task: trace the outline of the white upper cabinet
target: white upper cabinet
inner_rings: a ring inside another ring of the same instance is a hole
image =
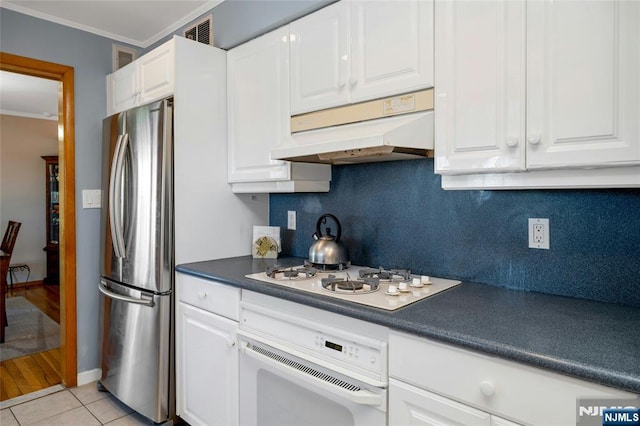
[[[527,167],[531,169],[549,167],[640,164],[640,21],[640,3],[628,1],[550,2],[529,1],[527,7],[527,142],[530,146],[527,156]]]
[[[112,115],[122,111],[170,96],[174,91],[175,59],[175,41],[171,40],[148,53],[131,63],[107,76],[107,115]]]
[[[349,73],[350,36],[349,31],[349,1],[341,1],[322,9],[290,24],[291,80],[291,113],[295,114],[322,109],[338,105],[349,103],[349,92],[347,84]]]
[[[640,3],[634,2],[600,1],[585,2],[556,1],[438,1],[435,8],[436,22],[436,71],[435,120],[436,172],[443,175],[443,187],[459,188],[592,187],[640,186],[640,50]]]
[[[266,225],[268,221],[268,199],[267,195],[241,196],[233,193],[228,183],[227,128],[227,51],[174,35],[172,39],[107,77],[108,109],[110,114],[128,109],[139,103],[146,103],[166,97],[173,97],[173,161],[174,165],[173,184],[175,233],[174,238],[176,264],[249,254],[252,229],[251,225]],[[224,245],[210,243],[218,237],[225,241]],[[129,99],[129,105],[123,102],[111,103],[114,99]],[[124,92],[135,93],[135,100],[130,96],[118,96]],[[233,224],[237,226],[217,226],[221,223]]]
[[[433,1],[429,0],[400,1],[352,1],[350,13],[351,31],[351,54],[349,83],[351,94],[351,102],[358,102],[434,86],[434,38]]]
[[[138,105],[138,101],[137,97],[138,91],[138,69],[135,61],[107,76],[107,115],[110,116],[119,112],[129,109]]]
[[[289,135],[289,116],[288,99],[289,95],[288,28],[286,26],[228,51],[227,55],[228,83],[227,104],[228,108],[229,174],[229,182],[236,182],[260,180],[281,180],[290,178],[288,162],[269,158],[270,147]]]
[[[523,2],[505,1],[439,1],[436,5],[436,61],[435,114],[436,172],[441,173],[462,173],[490,171],[516,171],[525,169],[524,132],[525,96],[525,72],[524,68],[525,40],[525,11]]]
[[[298,114],[396,94],[433,86],[433,2],[428,0],[354,1],[344,0],[331,5],[290,24],[291,44],[291,114]]]
[[[175,68],[174,64],[175,52],[175,42],[169,42],[162,45],[141,57],[137,61],[138,65],[140,101],[141,105],[157,100],[169,95],[174,92]]]
[[[285,26],[230,50],[227,55],[228,163],[228,178],[234,192],[294,192],[298,191],[319,192],[328,192],[331,175],[330,165],[321,164],[293,164],[287,161],[271,159],[270,150],[290,137],[289,88],[289,26]]]

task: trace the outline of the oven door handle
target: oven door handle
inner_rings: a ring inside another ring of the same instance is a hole
[[[349,400],[354,403],[361,405],[379,406],[383,404],[382,396],[369,391],[360,389],[355,391],[345,389],[333,383],[341,380],[336,378],[333,382],[324,380],[317,377],[308,372],[302,371],[290,365],[294,365],[298,362],[294,361],[287,363],[282,356],[278,357],[282,360],[277,360],[254,350],[247,341],[241,341],[241,347],[242,353],[250,357],[298,379],[305,381],[325,390],[333,394]],[[328,375],[324,375],[331,379]]]

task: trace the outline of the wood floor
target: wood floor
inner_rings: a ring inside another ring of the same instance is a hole
[[[0,363],[0,401],[6,400],[52,386],[61,383],[61,373],[60,368],[61,364],[59,348],[46,351],[4,361]],[[44,285],[39,281],[26,286],[18,284],[7,292],[7,297],[13,297],[20,296],[24,297],[55,321],[60,324],[60,295],[58,286]]]

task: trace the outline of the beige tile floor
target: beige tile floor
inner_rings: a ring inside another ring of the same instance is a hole
[[[42,425],[51,426],[59,425],[72,426],[89,426],[98,425],[123,426],[148,425],[154,423],[135,413],[129,408],[112,397],[109,393],[97,391],[96,382],[70,389],[52,389],[53,393],[43,396],[37,396],[26,401],[21,399],[12,404],[11,400],[3,402],[2,407],[7,407],[0,410],[0,426]]]

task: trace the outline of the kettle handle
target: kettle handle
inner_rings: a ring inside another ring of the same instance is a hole
[[[324,214],[318,219],[316,227],[316,234],[318,238],[322,236],[321,224],[322,224],[324,220],[328,217],[334,220],[337,226],[337,230],[335,240],[337,243],[340,239],[341,235],[341,225],[338,219],[334,215],[330,214]]]

